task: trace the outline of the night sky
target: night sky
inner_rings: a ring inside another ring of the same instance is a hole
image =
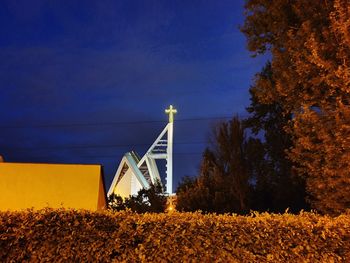
[[[89,163],[104,165],[106,184],[108,188],[123,154],[134,149],[142,156],[167,123],[167,116],[163,111],[172,103],[178,110],[175,120],[174,141],[174,187],[186,175],[197,175],[202,152],[207,143],[211,127],[222,118],[238,115],[242,117],[247,115],[245,107],[249,105],[249,89],[255,73],[260,71],[265,62],[265,58],[251,58],[246,48],[245,38],[238,28],[243,22],[243,0],[219,1],[104,1],[70,1],[9,0],[0,2],[0,153],[8,162]]]

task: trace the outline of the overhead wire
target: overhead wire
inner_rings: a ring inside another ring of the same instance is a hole
[[[139,143],[135,144],[130,143],[131,144],[101,144],[81,145],[60,145],[52,146],[32,147],[3,147],[3,149],[8,149],[21,151],[28,150],[51,150],[72,149],[101,148],[119,148],[145,146],[150,146],[150,144],[143,143]],[[201,144],[205,144],[209,142],[201,141],[202,142],[197,141],[199,142],[174,142],[173,144],[178,145],[182,145]]]
[[[137,121],[131,121],[109,122],[101,122],[79,123],[69,123],[47,124],[35,124],[7,125],[0,125],[0,129],[9,129],[42,128],[55,128],[84,127],[103,126],[126,125],[145,124],[164,123],[164,120],[141,120]],[[106,148],[116,148],[149,146],[149,144],[143,143],[131,143],[129,144],[102,144],[80,145],[56,145],[52,146],[30,147],[4,147],[1,149],[9,149],[19,151],[42,150],[54,150],[77,149],[83,149]],[[196,121],[217,120],[224,120],[231,119],[233,116],[219,116],[215,117],[204,117],[190,118],[176,119],[176,122]],[[207,144],[209,142],[200,141],[195,142],[174,142],[175,145]],[[103,155],[99,156],[79,156],[85,158],[115,158],[115,156],[109,155]],[[203,152],[198,152],[176,153],[175,151],[174,155],[201,155]]]
[[[87,158],[116,158],[119,156],[115,155],[82,155],[78,157]],[[202,152],[187,152],[189,153],[180,152],[178,153],[174,152],[173,155],[201,155],[204,153]]]
[[[101,126],[106,126],[125,125],[148,124],[160,123],[164,123],[166,121],[162,120],[138,120],[136,121],[131,121],[109,122],[101,122],[79,123],[56,123],[48,124],[50,123],[44,124],[30,124],[8,125],[0,125],[0,129],[15,129],[38,128],[61,128],[78,127]],[[217,116],[215,117],[202,117],[190,118],[176,119],[176,122],[197,121],[214,120],[223,120],[230,119],[233,117],[231,116]]]
[[[80,155],[77,157],[90,158],[115,158],[119,156],[117,155]],[[172,154],[175,155],[201,155],[204,153],[202,152],[190,152],[186,153],[184,152],[176,153],[176,152]],[[50,156],[48,156],[32,156],[35,158],[46,158]]]
[[[91,159],[116,159],[120,156],[116,155],[80,155],[76,157],[78,158]],[[195,155],[199,156],[203,155],[203,152],[191,152],[183,153],[185,152],[176,153],[176,152],[172,154],[175,156],[191,156]],[[54,158],[54,156],[46,155],[44,156],[31,156],[31,158],[40,159],[50,159]]]

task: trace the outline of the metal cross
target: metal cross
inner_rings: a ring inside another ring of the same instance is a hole
[[[174,108],[172,107],[174,106],[170,105],[168,110],[167,108],[165,111],[166,114],[169,114],[169,123],[173,123],[174,121],[174,114],[178,113],[176,112],[178,111]]]

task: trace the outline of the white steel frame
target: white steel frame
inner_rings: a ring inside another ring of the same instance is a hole
[[[156,160],[162,159],[166,160],[166,192],[168,195],[172,195],[173,169],[173,142],[174,114],[178,112],[176,111],[171,104],[169,108],[165,111],[169,116],[169,122],[142,158],[137,163],[130,152],[126,153],[122,159],[119,165],[107,195],[110,196],[118,186],[118,183],[126,172],[123,168],[127,165],[127,170],[131,169],[131,170],[143,188],[149,188],[151,183],[153,184],[157,181],[161,182]]]

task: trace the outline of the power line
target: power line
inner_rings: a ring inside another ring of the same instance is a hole
[[[86,156],[80,156],[78,157],[89,158],[115,158],[119,156],[111,155],[95,155],[97,156],[93,155],[88,155]],[[177,152],[173,153],[173,155],[201,155],[204,153],[202,152],[196,152],[180,153],[175,153]]]
[[[75,157],[77,158],[92,159],[116,159],[120,156],[116,155],[79,155]],[[195,155],[200,156],[204,153],[202,152],[189,152],[185,153],[179,152],[181,153],[173,153],[174,156],[191,156]],[[39,159],[45,159],[60,158],[58,157],[51,156],[45,155],[47,156],[30,156],[30,158]],[[29,158],[28,156],[27,158]]]
[[[72,127],[70,128],[79,127],[104,126],[127,125],[144,124],[165,123],[165,121],[163,120],[140,120],[138,121],[133,121],[111,122],[102,122],[80,123],[69,123],[63,124],[65,123],[51,124],[32,124],[10,125],[2,125],[1,124],[0,129],[15,129],[38,128],[67,128]],[[230,119],[233,117],[231,116],[220,116],[218,117],[204,117],[192,118],[176,119],[176,122],[197,121],[214,120],[223,120]]]
[[[63,145],[65,146],[58,145],[54,146],[32,147],[22,147],[18,148],[14,147],[3,147],[3,149],[24,151],[25,150],[49,150],[72,149],[101,148],[122,148],[129,147],[146,146],[150,146],[150,144],[143,143],[140,143],[136,144],[111,144],[105,145],[101,144],[83,145]],[[209,142],[199,141],[197,142],[174,142],[174,144],[179,145],[203,144],[207,144]]]

